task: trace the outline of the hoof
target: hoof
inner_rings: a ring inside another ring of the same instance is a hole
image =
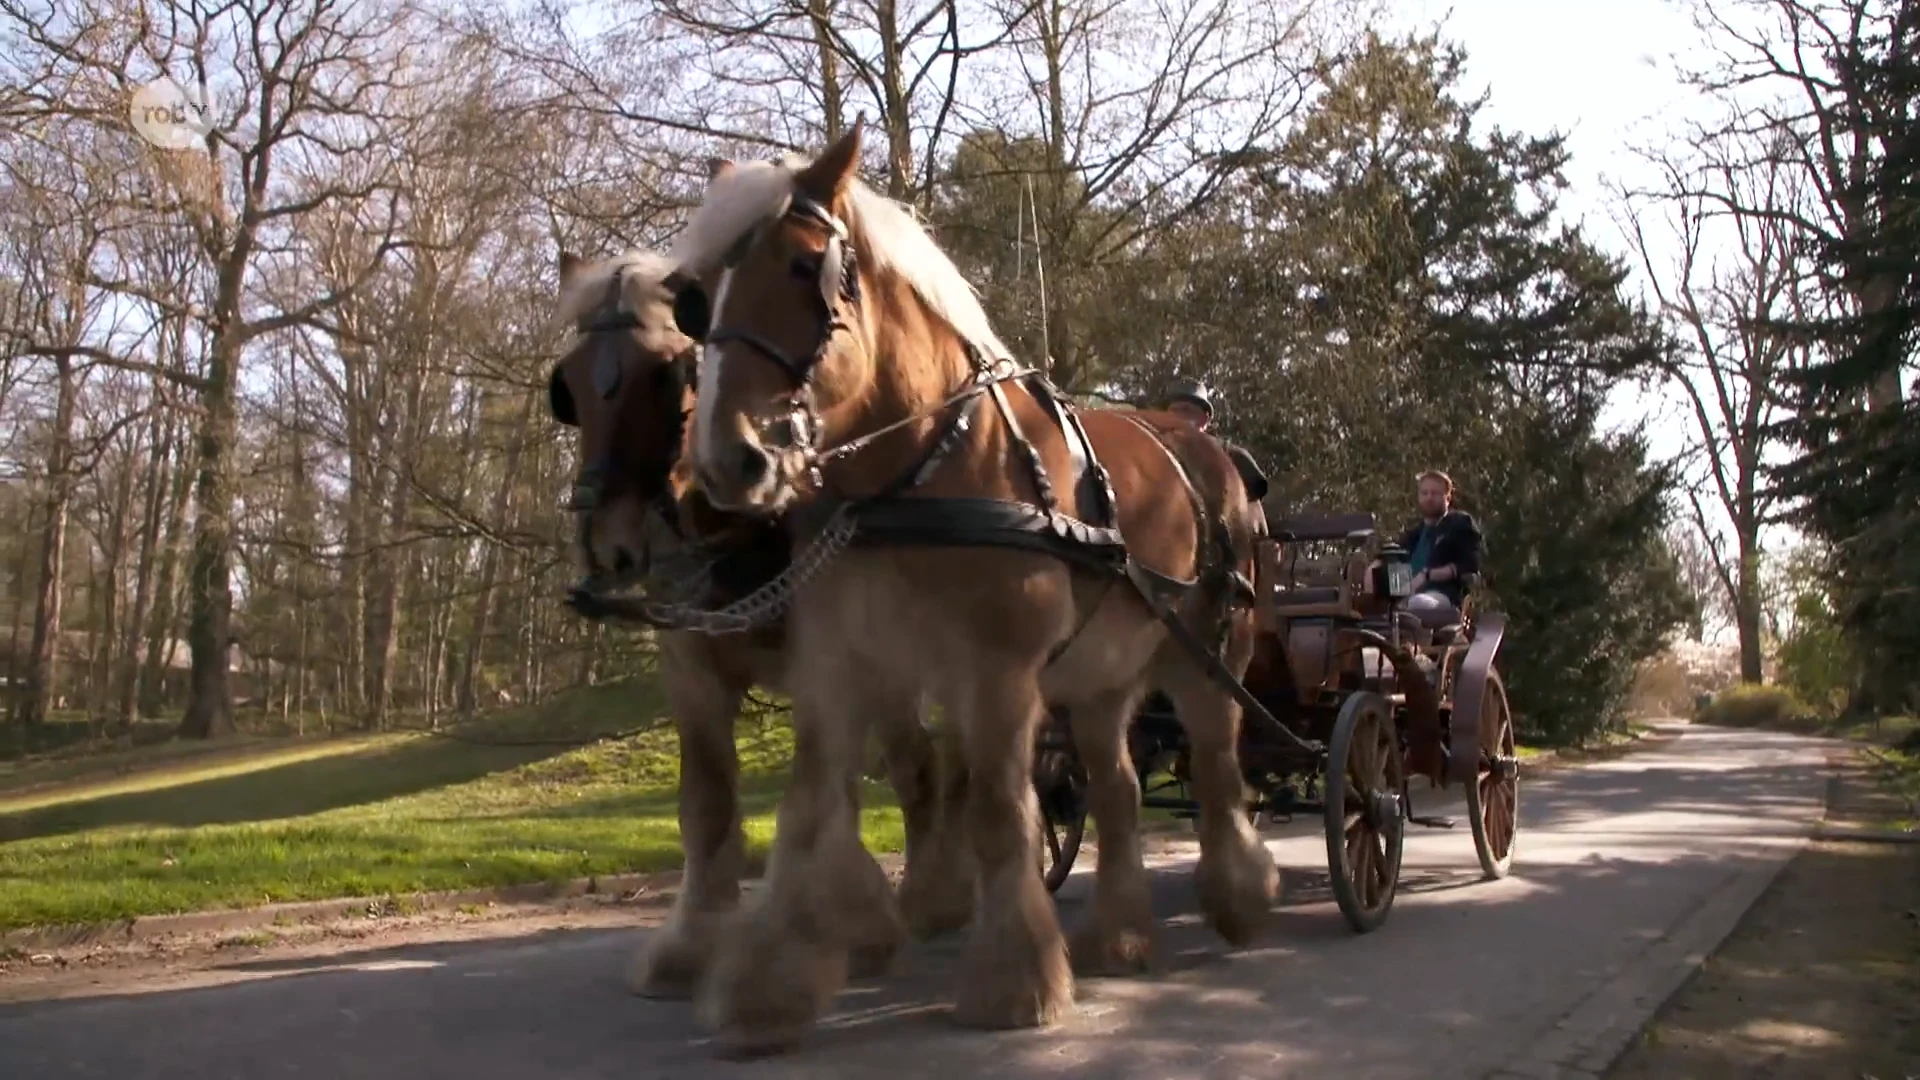
[[[972,920],[973,892],[971,882],[963,881],[920,887],[919,883],[928,879],[910,876],[901,883],[899,902],[910,934],[914,940],[925,941],[946,934],[965,929]]]
[[[1069,948],[1074,974],[1083,976],[1127,977],[1147,973],[1151,967],[1153,949],[1151,934],[1132,929],[1104,932],[1097,924],[1083,929],[1072,938]]]
[[[718,952],[700,993],[697,1008],[701,1022],[716,1032],[719,1051],[725,1056],[757,1056],[781,1052],[803,1039],[848,980],[848,951],[793,937],[776,937],[763,930],[752,930],[732,939]]]
[[[1279,872],[1264,844],[1251,843],[1236,849],[1234,855],[1211,860],[1204,853],[1196,872],[1201,908],[1209,925],[1228,943],[1237,947],[1251,943],[1266,925],[1279,898]]]
[[[898,953],[898,947],[890,943],[855,945],[848,953],[848,971],[850,979],[870,979],[882,977],[891,972]]]
[[[711,947],[681,926],[670,926],[660,931],[639,950],[628,970],[627,985],[634,994],[644,998],[664,1000],[686,1000],[691,998],[711,959]]]
[[[952,1016],[957,1024],[969,1028],[995,1030],[1049,1027],[1063,1020],[1073,1008],[1073,978],[1066,950],[1056,939],[1055,945],[1031,957],[1009,958],[1006,964],[991,969],[971,968],[963,979]]]

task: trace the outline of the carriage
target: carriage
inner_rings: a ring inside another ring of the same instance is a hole
[[[1278,584],[1255,601],[1259,637],[1242,685],[1248,694],[1238,754],[1255,825],[1318,812],[1324,820],[1332,892],[1350,927],[1362,933],[1382,925],[1395,899],[1406,825],[1452,829],[1455,819],[1414,814],[1409,779],[1424,775],[1435,788],[1464,785],[1468,823],[1482,871],[1489,878],[1504,878],[1511,868],[1518,804],[1518,773],[1513,720],[1494,659],[1504,632],[1504,615],[1472,612],[1477,574],[1462,578],[1468,592],[1455,625],[1429,626],[1396,605],[1411,592],[1407,551],[1381,538],[1372,514],[1284,518],[1261,543],[1262,577]],[[1085,776],[1062,716],[1052,716],[1043,728],[1033,761],[1045,835],[1041,865],[1049,888],[1057,891],[1072,868],[1086,828]],[[1197,808],[1188,791],[1186,735],[1165,699],[1154,694],[1134,718],[1128,744],[1146,806],[1191,818]]]

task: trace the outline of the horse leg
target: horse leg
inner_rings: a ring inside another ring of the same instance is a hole
[[[883,975],[891,968],[894,957],[911,936],[892,885],[885,871],[866,849],[860,844],[857,857],[850,855],[839,873],[845,875],[839,884],[846,892],[841,906],[846,919],[849,950],[848,977],[863,979]],[[852,808],[857,843],[861,801],[860,790],[862,777],[856,773],[846,780],[847,800]]]
[[[960,720],[968,775],[967,820],[979,876],[978,907],[964,957],[954,1017],[965,1026],[994,1029],[1045,1026],[1058,1020],[1072,1007],[1073,978],[1053,903],[1038,870],[1039,811],[1031,774],[1034,741],[1044,713],[1036,662],[1020,657],[983,656],[973,665],[974,681],[962,685],[948,713]]]
[[[899,902],[913,937],[923,940],[967,926],[973,911],[973,865],[964,830],[966,779],[964,768],[956,768],[957,748],[951,747],[950,727],[931,732],[923,719],[929,701],[922,697],[919,708],[902,717],[883,716],[881,736],[889,774],[901,806],[905,828],[905,872],[899,888]]]
[[[666,690],[680,742],[679,820],[685,859],[681,887],[667,924],[651,936],[629,971],[629,985],[639,995],[658,998],[688,998],[707,967],[721,922],[738,904],[745,849],[738,800],[738,755],[733,731],[746,688],[723,678],[708,662],[705,650],[696,645],[675,650],[670,643],[663,667]]]
[[[1099,835],[1095,899],[1091,922],[1075,935],[1070,950],[1076,971],[1089,974],[1125,975],[1145,971],[1151,959],[1153,928],[1149,885],[1138,840],[1141,791],[1127,745],[1127,731],[1144,687],[1133,687],[1073,705],[1069,714],[1073,740],[1087,772],[1089,808]]]
[[[1158,664],[1161,688],[1171,700],[1188,735],[1193,786],[1199,806],[1200,857],[1196,877],[1202,910],[1210,925],[1231,944],[1243,945],[1251,941],[1268,919],[1279,895],[1279,873],[1270,852],[1260,841],[1247,816],[1244,783],[1236,754],[1242,708],[1227,690],[1217,685],[1177,644],[1169,643],[1164,663]],[[1239,655],[1227,657],[1230,670],[1243,670],[1252,640],[1244,619],[1238,619],[1234,636]]]
[[[719,1031],[724,1045],[745,1053],[771,1052],[791,1045],[810,1028],[849,979],[849,949],[874,943],[876,925],[900,918],[890,886],[859,838],[856,778],[868,711],[860,699],[861,679],[834,663],[836,650],[827,644],[813,657],[803,643],[790,661],[795,742],[791,779],[779,805],[764,889],[740,914],[718,945],[699,999],[700,1020]],[[798,635],[801,643],[818,636]]]

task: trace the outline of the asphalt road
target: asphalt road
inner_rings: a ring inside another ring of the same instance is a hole
[[[1185,852],[1156,860],[1163,970],[1147,980],[1082,980],[1078,1015],[1055,1031],[992,1034],[957,1029],[943,1015],[958,945],[952,940],[914,948],[891,979],[854,985],[808,1044],[782,1057],[741,1063],[719,1060],[685,1004],[642,1001],[625,994],[620,978],[640,932],[578,931],[501,943],[428,946],[318,961],[241,961],[252,981],[201,989],[17,1005],[0,1009],[0,1079],[216,1080],[288,1077],[322,1080],[528,1080],[599,1078],[1087,1076],[1091,1078],[1575,1076],[1596,1074],[1757,896],[1822,813],[1827,743],[1797,737],[1690,727],[1681,738],[1607,763],[1523,774],[1520,846],[1512,879],[1480,882],[1467,828],[1411,832],[1401,895],[1386,927],[1366,937],[1348,932],[1326,891],[1324,840],[1308,823],[1269,829],[1288,893],[1273,931],[1254,948],[1231,952],[1197,921]],[[1077,873],[1060,894],[1064,919],[1080,916],[1088,878]],[[1446,812],[1437,794],[1414,790],[1417,812]]]

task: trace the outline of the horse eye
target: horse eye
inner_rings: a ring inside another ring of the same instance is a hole
[[[821,258],[816,255],[804,255],[795,257],[790,264],[790,270],[794,277],[810,282],[817,280],[821,271]]]

